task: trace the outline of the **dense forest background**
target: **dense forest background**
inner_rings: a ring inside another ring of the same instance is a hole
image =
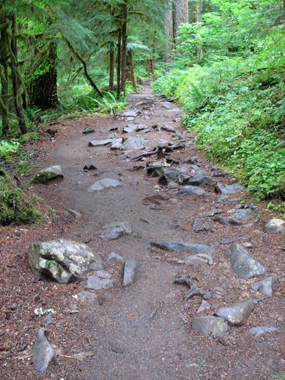
[[[285,43],[285,1],[274,0],[238,1],[216,0],[195,1],[179,0],[174,1],[162,0],[83,0],[79,2],[71,0],[2,0],[0,6],[0,76],[1,84],[0,107],[0,156],[2,160],[13,160],[22,144],[29,140],[38,138],[41,123],[70,114],[75,115],[103,111],[112,113],[124,107],[127,93],[139,91],[142,81],[149,78],[155,79],[153,86],[155,92],[161,92],[176,99],[187,112],[183,121],[185,128],[194,130],[199,141],[198,149],[202,149],[244,182],[257,198],[279,198],[279,203],[269,201],[269,207],[282,210],[285,193],[285,149],[284,145],[285,77],[284,47]],[[19,172],[26,170],[25,159],[21,156]]]

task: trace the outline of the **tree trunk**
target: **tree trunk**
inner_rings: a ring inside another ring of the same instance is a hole
[[[2,10],[0,20],[0,24],[7,24],[1,29],[0,44],[0,72],[1,86],[0,109],[0,113],[2,120],[2,134],[8,133],[9,128],[9,122],[8,118],[9,104],[8,80],[8,59],[9,41],[10,41],[7,29],[8,29],[9,25],[8,19]]]
[[[134,89],[137,89],[137,87],[134,72],[133,56],[133,52],[130,50],[127,55],[127,65],[126,74],[126,78],[131,82]]]
[[[114,65],[115,55],[114,48],[114,44],[113,41],[110,45],[110,50],[109,57],[110,61],[109,70],[109,90],[113,90],[114,86]]]
[[[173,32],[174,44],[178,44],[177,40],[178,32],[178,28],[182,23],[186,23],[188,20],[188,0],[176,0],[174,4],[173,21]]]
[[[28,88],[29,99],[30,105],[38,107],[42,109],[53,108],[59,103],[57,93],[57,46],[55,42],[52,42],[49,46],[47,59],[42,63],[43,68],[48,67],[44,73],[39,75],[32,79],[30,84]]]
[[[196,3],[196,22],[200,24],[199,26],[199,30],[201,29],[202,21],[202,13],[203,3],[204,2],[200,1]],[[203,45],[199,44],[197,46],[197,54],[199,60],[203,51],[202,48],[202,46]],[[201,36],[198,30],[197,35],[198,40],[201,40]]]
[[[120,31],[118,36],[117,51],[117,98],[120,98],[121,90],[121,31]]]
[[[170,1],[168,4],[168,9],[166,9],[164,13],[165,23],[164,25],[165,29],[164,31],[165,35],[165,42],[166,40],[165,47],[165,62],[168,63],[173,61],[173,17],[172,4]]]
[[[123,19],[124,21],[122,29],[122,66],[121,71],[122,69],[121,84],[121,88],[125,95],[126,74],[126,69],[127,49],[127,18],[128,14],[127,9],[127,0],[125,0],[125,2],[122,7],[123,15]]]
[[[21,90],[22,82],[18,68],[17,40],[17,25],[16,12],[13,13],[12,20],[12,27],[11,50],[11,72],[15,106],[19,124],[20,129],[22,134],[26,134],[28,132],[25,120],[22,103]]]

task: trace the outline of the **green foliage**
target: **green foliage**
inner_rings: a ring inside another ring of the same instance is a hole
[[[238,57],[231,59],[227,58],[202,67],[198,65],[185,70],[174,69],[168,74],[155,82],[154,86],[155,92],[162,92],[177,99],[186,111],[184,122],[186,128],[194,130],[200,145],[208,155],[225,166],[236,176],[242,179],[250,191],[254,192],[262,198],[285,194],[284,190],[283,181],[285,174],[285,157],[284,130],[285,120],[284,115],[285,73],[284,66],[272,61],[267,51],[263,51],[262,60],[260,55],[251,56],[246,59]]]
[[[31,195],[20,189],[3,169],[0,169],[0,225],[17,224],[25,224],[38,223],[43,219],[43,215],[34,207],[38,203],[35,198]]]
[[[18,149],[20,144],[18,140],[14,139],[12,139],[8,141],[6,140],[1,140],[0,143],[0,157],[2,157],[6,155],[12,155],[16,153]]]

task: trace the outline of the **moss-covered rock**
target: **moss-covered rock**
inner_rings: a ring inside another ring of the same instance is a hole
[[[49,180],[60,176],[61,177],[63,177],[61,168],[59,165],[55,165],[42,170],[35,175],[32,179],[31,182],[38,183],[45,183],[49,181]]]
[[[19,224],[24,224],[39,223],[43,218],[43,214],[36,209],[35,205],[37,202],[34,195],[20,188],[18,184],[6,173],[4,169],[0,168],[0,225]]]

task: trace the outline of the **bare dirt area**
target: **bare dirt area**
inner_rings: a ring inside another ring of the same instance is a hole
[[[0,358],[2,379],[70,379],[135,380],[187,379],[191,380],[218,379],[271,379],[285,371],[285,291],[283,274],[285,269],[284,236],[264,233],[263,226],[272,217],[262,204],[257,204],[259,210],[248,207],[251,211],[249,219],[237,225],[222,224],[214,218],[218,215],[227,218],[253,201],[243,192],[229,194],[227,202],[217,204],[216,181],[230,186],[234,183],[229,175],[218,169],[195,149],[195,138],[192,133],[181,128],[179,120],[183,112],[176,105],[161,96],[153,95],[148,82],[140,94],[128,96],[131,110],[135,106],[137,116],[133,119],[92,116],[80,119],[68,119],[52,127],[57,129],[55,141],[46,144],[33,173],[52,165],[60,165],[64,176],[62,180],[55,179],[44,185],[33,185],[33,190],[63,217],[51,222],[50,218],[39,226],[0,227],[0,292]],[[31,272],[27,258],[27,248],[32,242],[52,240],[62,238],[86,244],[101,256],[114,283],[113,287],[89,292],[93,294],[92,301],[77,295],[84,290],[79,283],[64,285],[39,279]],[[242,326],[230,326],[223,336],[203,335],[191,329],[193,318],[200,316],[213,316],[220,308],[249,299],[253,300],[255,308]],[[51,323],[47,327],[49,341],[57,351],[56,361],[52,361],[45,373],[39,373],[32,364],[31,348],[43,319],[33,312],[38,307],[55,309]],[[162,169],[176,168],[188,170],[190,165],[194,165],[193,172],[204,170],[211,174],[211,179],[198,186],[205,192],[194,195],[176,193],[185,185],[176,181],[166,181],[146,172],[158,161],[163,161]],[[258,259],[268,270],[266,274],[246,280],[235,272],[225,253],[235,243],[246,243],[246,249]],[[189,253],[168,251],[152,243],[158,241],[198,244],[212,248],[207,254],[212,259],[195,265],[186,265]],[[137,137],[147,140],[145,149],[124,151],[106,146],[89,146],[90,142],[109,138],[111,133],[111,139]],[[98,236],[98,231],[110,222],[129,222],[133,231],[115,240],[105,241]],[[131,286],[122,287],[124,263],[125,259],[135,259],[141,263],[142,269],[137,279]],[[270,274],[278,275],[278,281],[273,288],[273,297],[267,297],[251,288],[254,283],[266,278]],[[190,278],[193,284],[205,293],[183,300],[188,287],[173,283],[178,278]],[[95,182],[106,178],[118,181],[120,185],[93,192],[87,191]],[[271,326],[278,329],[256,337],[248,332],[255,326]],[[123,128],[132,123],[144,124],[149,130],[141,129],[123,134]],[[120,254],[124,261],[109,265],[106,259],[113,252]],[[75,210],[83,215],[81,219],[71,218],[65,209]],[[198,312],[201,303],[206,300],[210,307]],[[82,134],[85,127],[94,128],[94,133]],[[159,146],[164,146],[157,154],[147,155]],[[83,170],[86,164],[93,164],[97,169]],[[141,160],[132,160],[136,156],[146,154]],[[173,148],[167,151],[170,142]]]

